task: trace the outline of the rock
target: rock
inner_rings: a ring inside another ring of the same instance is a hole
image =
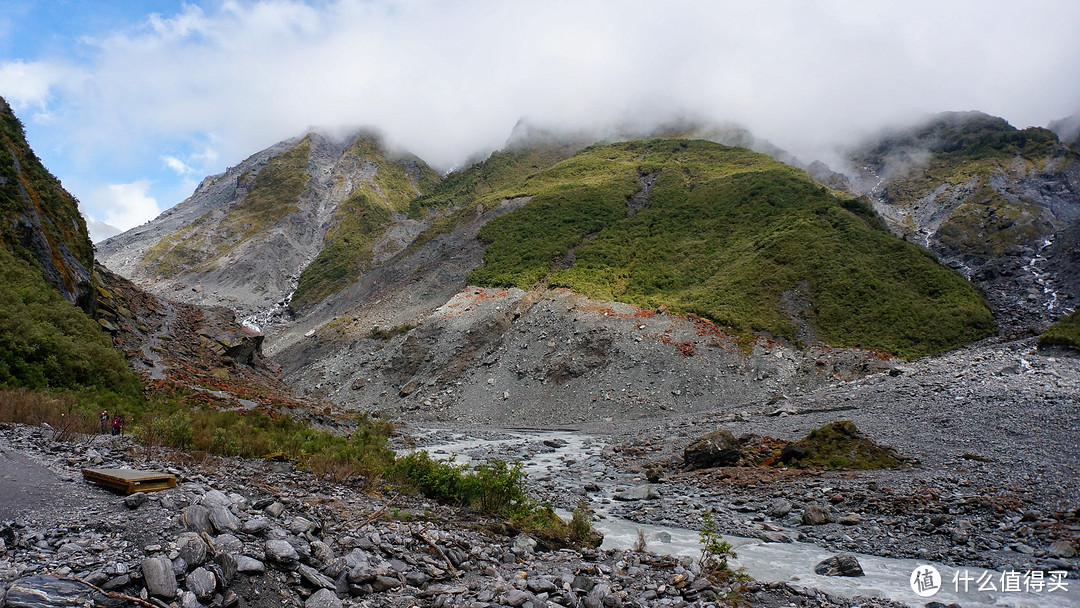
[[[34,575],[16,579],[8,588],[1,604],[8,608],[54,608],[82,606],[89,607],[106,605],[107,599],[100,593],[82,584],[72,581],[62,580],[53,576],[43,575]]]
[[[311,543],[311,554],[314,559],[323,564],[327,564],[334,560],[336,556],[333,551],[328,545],[321,541],[317,540]]]
[[[242,532],[253,535],[258,535],[263,533],[270,528],[270,521],[263,517],[254,517],[249,520],[244,522],[241,527]]]
[[[314,523],[303,517],[295,517],[288,525],[289,531],[298,536],[305,533],[314,531],[316,527]]]
[[[148,499],[145,492],[137,492],[127,496],[122,500],[127,508],[132,510],[136,509],[145,503]]]
[[[818,563],[815,567],[815,573],[819,575],[830,576],[837,576],[854,577],[863,576],[864,573],[857,559],[851,554],[842,553],[837,555],[830,557]]]
[[[793,506],[790,501],[781,498],[775,500],[770,503],[766,511],[766,515],[776,519],[784,517],[792,510]]]
[[[150,595],[167,599],[173,599],[177,593],[177,581],[172,569],[172,564],[170,560],[161,557],[144,559],[141,563],[144,583]]]
[[[213,573],[205,568],[200,567],[188,574],[186,581],[186,585],[189,590],[195,594],[200,601],[204,601],[212,597],[217,585],[216,577]]]
[[[210,520],[209,511],[204,507],[200,505],[192,505],[184,508],[181,514],[181,523],[190,531],[198,533],[205,533],[209,534],[213,532],[213,528]]]
[[[792,539],[782,532],[774,531],[763,531],[758,534],[758,537],[767,542],[778,543],[791,543]]]
[[[265,563],[248,556],[240,555],[236,557],[237,571],[246,574],[251,574],[262,573],[266,571]]]
[[[264,512],[268,515],[274,518],[278,518],[284,510],[285,506],[280,502],[275,501],[264,509]]]
[[[781,461],[785,464],[791,464],[793,461],[805,459],[808,455],[807,450],[796,444],[792,443],[785,446],[782,450],[780,456]]]
[[[213,545],[215,553],[228,552],[238,553],[242,551],[243,547],[243,543],[236,536],[226,533],[218,536],[213,539]]]
[[[337,587],[335,582],[315,569],[309,566],[302,564],[298,566],[297,571],[303,580],[313,587],[333,590]]]
[[[285,570],[292,570],[296,569],[299,559],[299,555],[294,547],[286,541],[282,540],[270,540],[265,543],[264,550],[265,548],[266,558],[279,568]]]
[[[818,505],[812,504],[807,506],[804,510],[801,521],[803,525],[821,525],[827,523],[832,522],[833,518],[827,509]]]
[[[179,535],[176,542],[177,548],[180,556],[185,562],[188,568],[195,568],[200,566],[206,562],[207,556],[208,548],[204,540],[197,534],[193,532],[186,532]]]
[[[194,593],[186,591],[181,594],[180,608],[201,608],[204,606],[198,600]]]
[[[337,597],[333,591],[324,588],[317,591],[308,598],[304,603],[305,608],[342,608],[343,604],[341,600]]]
[[[209,508],[209,518],[213,526],[219,533],[224,532],[235,532],[240,528],[241,522],[228,508],[222,505],[214,505]]]
[[[504,598],[504,603],[510,606],[519,607],[530,601],[532,599],[532,595],[528,592],[516,589],[510,589],[506,591]]]
[[[236,557],[233,553],[223,552],[218,552],[214,558],[214,563],[218,568],[219,577],[223,586],[232,582],[236,575],[238,570]]]
[[[632,501],[658,499],[660,496],[652,484],[643,484],[628,489],[615,495],[614,498],[621,501]]]
[[[742,456],[741,446],[737,440],[730,431],[721,429],[700,437],[687,446],[684,451],[684,467],[688,470],[692,470],[724,466],[731,466],[737,463]]]
[[[1074,557],[1077,555],[1077,551],[1073,544],[1067,540],[1058,540],[1050,545],[1049,552],[1052,556],[1066,559]]]
[[[859,515],[854,513],[850,513],[843,516],[837,521],[842,525],[850,526],[852,525],[856,525],[860,523],[861,519]]]

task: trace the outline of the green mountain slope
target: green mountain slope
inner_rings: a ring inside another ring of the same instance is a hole
[[[488,203],[512,196],[532,196],[528,205],[493,220],[479,234],[488,245],[483,264],[468,277],[476,285],[530,287],[538,283],[566,287],[590,296],[699,315],[743,331],[762,331],[795,340],[804,326],[830,345],[876,347],[909,357],[938,352],[991,334],[995,322],[978,294],[962,277],[937,263],[929,254],[888,234],[865,201],[842,199],[812,181],[806,174],[758,153],[701,141],[655,140],[590,148],[572,158],[480,200]]]
[[[87,235],[85,222],[78,208],[78,203],[44,167],[27,143],[22,125],[4,99],[0,97],[0,245],[20,259],[30,262],[67,298],[89,312],[93,311],[94,299],[90,270],[94,262],[94,249]]]
[[[391,223],[394,214],[409,212],[411,201],[436,187],[440,179],[438,174],[423,162],[413,157],[403,159],[391,158],[375,140],[361,138],[344,156],[349,162],[375,167],[373,175],[361,183],[334,211],[331,225],[325,239],[325,245],[313,261],[304,268],[291,302],[293,310],[302,310],[351,285],[371,262],[375,243]]]

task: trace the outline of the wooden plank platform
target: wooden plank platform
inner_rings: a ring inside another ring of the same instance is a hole
[[[176,487],[176,478],[171,474],[154,471],[147,471],[131,469],[82,469],[85,480],[128,494],[163,490]]]

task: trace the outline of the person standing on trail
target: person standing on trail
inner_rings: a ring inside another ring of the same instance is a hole
[[[107,410],[103,410],[100,415],[100,430],[101,434],[106,435],[109,424],[109,416]]]
[[[119,415],[115,415],[112,420],[112,435],[117,436],[122,434],[123,422],[123,418]]]

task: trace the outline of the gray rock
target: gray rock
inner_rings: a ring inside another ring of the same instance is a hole
[[[181,608],[203,608],[203,604],[200,603],[194,593],[185,590],[181,595]]]
[[[225,533],[214,538],[214,547],[216,552],[231,552],[238,553],[243,550],[243,543],[235,536],[231,534]]]
[[[266,571],[266,567],[263,562],[248,556],[242,555],[236,556],[237,571],[246,574],[251,574],[262,573]]]
[[[827,523],[832,522],[833,518],[827,509],[819,505],[812,504],[805,507],[801,520],[803,525],[821,525]]]
[[[327,564],[334,560],[336,556],[331,548],[322,541],[316,540],[311,543],[311,554],[314,559],[323,564]]]
[[[289,531],[298,536],[315,529],[315,524],[307,519],[299,516],[292,519],[288,525]]]
[[[147,502],[148,498],[145,492],[137,492],[127,496],[123,500],[126,507],[133,510],[138,508]]]
[[[228,508],[222,505],[214,505],[209,508],[209,518],[214,528],[219,532],[235,532],[240,528],[241,522]]]
[[[241,527],[242,532],[253,535],[259,535],[269,529],[270,525],[270,521],[263,517],[256,517],[244,522]]]
[[[791,543],[792,539],[782,532],[765,530],[759,533],[758,535],[763,541],[774,543]]]
[[[287,570],[292,570],[296,568],[299,560],[299,555],[294,547],[286,541],[282,540],[270,540],[265,543],[264,547],[267,559],[280,569]]]
[[[61,580],[55,577],[46,575],[35,575],[16,579],[7,589],[2,604],[8,608],[57,608],[102,606],[107,600],[103,595],[85,585],[71,581]]]
[[[742,456],[741,445],[730,431],[721,429],[700,437],[689,444],[684,450],[684,465],[686,469],[691,470],[733,465],[737,463]]]
[[[172,569],[172,562],[165,558],[146,558],[141,563],[144,583],[150,595],[167,599],[173,599],[177,593],[177,581]]]
[[[188,574],[186,581],[187,588],[196,595],[199,600],[204,601],[212,597],[217,585],[216,577],[213,573],[205,568],[200,567]]]
[[[305,608],[342,608],[343,604],[341,600],[336,596],[334,592],[328,589],[320,589],[310,596],[305,602]]]
[[[315,569],[309,566],[301,564],[297,567],[297,571],[303,580],[313,587],[333,590],[337,587],[335,582]]]
[[[504,603],[515,608],[521,606],[532,599],[533,596],[529,593],[518,589],[510,589],[505,592],[504,599]]]
[[[1066,559],[1071,558],[1077,555],[1077,550],[1069,540],[1057,540],[1050,545],[1049,552],[1052,556]]]
[[[815,567],[815,573],[819,575],[832,576],[859,577],[865,575],[857,559],[852,554],[841,553],[821,561]]]
[[[632,501],[658,499],[660,495],[652,484],[643,484],[628,489],[615,495],[614,498],[621,501]]]
[[[219,490],[210,490],[204,494],[199,503],[209,510],[216,506],[229,506],[232,502],[228,496]]]
[[[787,445],[782,449],[780,457],[782,462],[789,465],[792,461],[801,460],[808,456],[808,452],[802,447],[793,443]]]
[[[839,518],[838,522],[842,525],[850,526],[859,524],[862,521],[859,515],[854,513],[850,513]]]
[[[192,532],[183,532],[178,537],[176,543],[180,558],[184,560],[188,568],[195,568],[205,563],[207,558],[208,547],[199,534]]]
[[[231,583],[238,571],[237,560],[236,554],[228,552],[218,552],[214,558],[214,563],[218,569],[219,578],[223,580],[220,582],[224,585]]]
[[[209,534],[213,532],[213,528],[210,519],[208,510],[204,507],[200,505],[192,505],[184,508],[181,514],[181,522],[187,530],[198,533],[205,533]]]
[[[281,515],[284,510],[285,506],[280,502],[274,502],[265,508],[264,511],[266,514],[272,517],[277,518]]]
[[[783,498],[774,500],[770,503],[766,511],[766,515],[773,518],[781,518],[787,515],[792,510],[793,506],[791,502]]]

